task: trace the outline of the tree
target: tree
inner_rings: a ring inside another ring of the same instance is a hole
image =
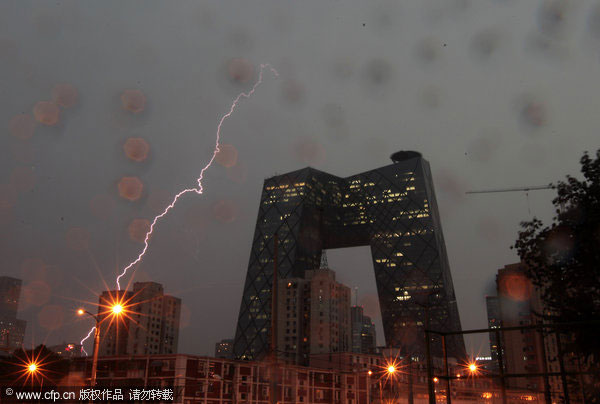
[[[528,275],[541,291],[545,309],[543,315],[548,321],[559,322],[600,321],[600,150],[597,150],[595,160],[586,151],[580,160],[583,179],[567,176],[566,180],[556,183],[557,195],[552,202],[556,209],[552,224],[546,227],[538,218],[522,223],[515,246],[522,261],[526,264]],[[569,351],[577,354],[591,367],[598,369],[600,364],[600,324],[592,324],[585,327],[574,327],[569,329]]]

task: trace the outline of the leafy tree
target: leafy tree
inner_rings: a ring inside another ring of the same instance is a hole
[[[557,195],[552,202],[556,209],[556,214],[551,225],[545,226],[538,218],[522,223],[515,246],[522,261],[526,264],[528,275],[540,289],[545,307],[544,317],[550,322],[565,322],[596,321],[600,320],[600,149],[594,159],[586,151],[580,160],[583,179],[567,176],[565,181],[556,183]],[[569,327],[569,345],[565,348],[581,357],[587,366],[598,370],[600,363],[600,324],[592,324],[585,327]],[[598,384],[598,375],[593,378]]]

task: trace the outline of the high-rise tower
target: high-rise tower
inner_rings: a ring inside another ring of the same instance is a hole
[[[403,354],[423,357],[425,352],[424,328],[449,331],[461,329],[460,322],[429,165],[419,152],[403,151],[392,155],[393,164],[346,178],[342,178],[310,168],[306,168],[267,179],[264,183],[244,290],[239,315],[234,346],[234,356],[248,359],[261,358],[269,349],[274,234],[278,234],[278,277],[283,278],[304,278],[304,271],[319,267],[322,250],[336,248],[370,245],[386,341],[389,347],[399,348]],[[448,355],[459,358],[466,356],[462,337],[447,337]],[[434,354],[439,355],[439,348],[434,348]]]

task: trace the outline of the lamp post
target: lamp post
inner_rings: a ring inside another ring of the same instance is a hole
[[[393,364],[391,364],[387,367],[386,372],[388,373],[388,377],[390,381],[390,395],[394,400],[395,396],[394,381],[395,374],[397,370],[396,366]]]
[[[368,370],[367,373],[367,404],[371,404],[371,377],[373,372],[370,370]]]
[[[90,379],[90,383],[91,387],[94,387],[96,383],[96,379],[98,356],[100,337],[100,325],[101,321],[98,316],[93,314],[86,310],[80,308],[76,313],[80,316],[86,314],[93,318],[95,322],[95,331],[94,336],[93,355],[92,370]],[[120,304],[115,304],[110,307],[110,314],[112,315],[119,316],[123,310],[123,306]]]

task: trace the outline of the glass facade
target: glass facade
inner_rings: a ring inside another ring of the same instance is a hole
[[[277,263],[279,278],[304,278],[304,271],[319,268],[322,250],[370,245],[387,346],[401,349],[404,354],[423,358],[425,351],[424,328],[450,331],[461,329],[455,296],[428,162],[415,152],[399,152],[393,164],[346,178],[337,177],[311,168],[307,168],[266,179],[263,188],[251,253],[238,320],[234,345],[234,356],[244,359],[259,359],[269,351],[270,331],[271,291],[274,262],[274,235],[278,234]],[[447,344],[449,356],[464,359],[465,351],[463,337],[448,337]],[[440,344],[433,344],[434,355],[440,356]]]

